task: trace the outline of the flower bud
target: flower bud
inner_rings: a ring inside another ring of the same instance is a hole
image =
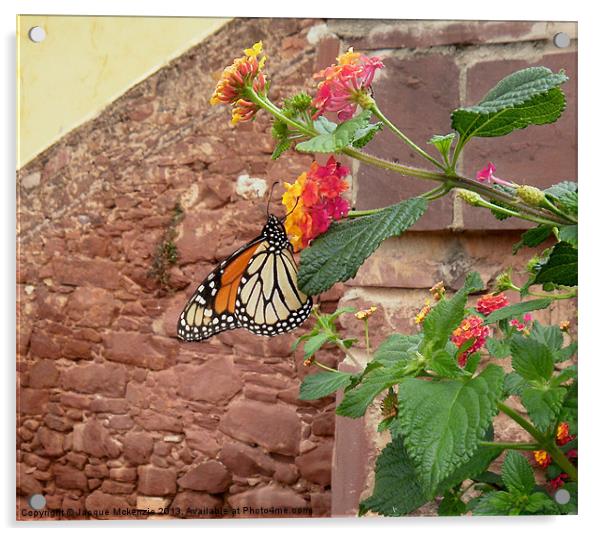
[[[541,206],[545,199],[545,195],[543,191],[533,186],[524,185],[518,187],[516,191],[519,198],[524,202],[530,206],[537,207]]]
[[[514,287],[511,276],[511,269],[507,269],[507,270],[498,275],[495,281],[495,292],[499,293]]]
[[[458,196],[462,199],[467,203],[474,206],[480,206],[483,200],[480,195],[474,192],[464,189],[456,189]]]

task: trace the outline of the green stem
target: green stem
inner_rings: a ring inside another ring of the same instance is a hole
[[[316,360],[314,360],[313,363],[318,366],[327,371],[334,372],[338,372],[338,371]]]
[[[366,346],[366,350],[367,354],[370,354],[370,350],[369,333],[368,322],[368,318],[365,318],[364,321],[365,342]]]
[[[570,215],[566,214],[557,207],[552,203],[551,203],[547,197],[544,197],[545,208],[549,211],[557,215],[562,218],[567,219],[571,221],[575,224],[579,223],[575,218]]]
[[[517,412],[502,402],[498,402],[497,405],[500,410],[511,418],[531,435],[538,443],[542,450],[547,451],[555,462],[573,481],[577,482],[577,470],[574,466],[556,444],[554,438],[548,438]]]
[[[480,444],[481,446],[490,447],[497,447],[499,448],[516,450],[531,451],[539,450],[541,448],[538,443],[514,442],[505,442],[485,441],[481,441]]]
[[[496,205],[485,200],[482,200],[479,204],[479,206],[500,212],[506,214],[510,216],[518,217],[523,219],[537,223],[548,225],[553,225],[557,224],[554,221],[529,214],[522,213],[522,214],[498,205]]]
[[[373,114],[379,119],[393,132],[405,143],[409,146],[416,152],[440,169],[445,170],[445,166],[438,161],[417,145],[393,124],[382,112],[375,103],[370,108]]]
[[[536,217],[541,217],[542,211],[520,203],[511,195],[501,191],[492,189],[474,180],[454,174],[448,174],[441,172],[434,172],[395,163],[370,155],[351,147],[341,149],[342,153],[365,163],[393,171],[404,176],[437,181],[448,184],[448,188],[457,187],[469,189],[487,197],[504,203],[517,208],[521,213],[518,217],[522,217],[526,214],[530,214]],[[314,129],[284,115],[281,110],[266,97],[258,95],[250,86],[246,91],[246,97],[253,102],[265,109],[277,118],[299,132],[309,137],[313,137],[318,134]],[[573,223],[572,221],[544,212],[549,221],[562,224]]]
[[[529,291],[529,296],[548,298],[548,299],[557,300],[569,299],[574,298],[577,294],[577,289],[575,289],[566,293],[558,294],[551,294],[543,292],[535,292]]]
[[[362,366],[357,360],[350,352],[348,348],[347,349],[340,339],[336,339],[336,344],[344,353],[354,364],[356,366],[360,369],[364,368]]]

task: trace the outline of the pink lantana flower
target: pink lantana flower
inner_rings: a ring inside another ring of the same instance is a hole
[[[527,335],[529,333],[528,329],[528,325],[533,319],[532,313],[526,313],[521,320],[515,319],[510,320],[509,324],[514,327],[520,332],[524,331]]]
[[[366,103],[367,99],[371,100],[368,93],[377,70],[385,67],[379,57],[368,57],[356,52],[351,48],[346,52],[337,58],[337,63],[315,74],[314,78],[323,79],[318,85],[317,93],[312,103],[316,107],[317,111],[314,118],[319,116],[328,111],[335,112],[340,120],[346,120],[352,117],[357,109],[358,104]]]
[[[491,161],[487,165],[476,174],[476,178],[479,182],[483,182],[491,184],[498,184],[514,188],[518,186],[514,183],[494,176],[496,169],[495,165]]]

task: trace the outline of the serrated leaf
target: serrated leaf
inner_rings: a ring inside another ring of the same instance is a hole
[[[299,400],[314,400],[324,397],[337,391],[338,389],[346,387],[351,381],[352,374],[341,372],[335,372],[326,371],[308,375],[304,378],[300,388]]]
[[[278,159],[283,153],[291,147],[292,143],[289,139],[285,139],[278,141],[274,148],[273,153],[272,151],[271,159],[274,160]]]
[[[538,271],[534,282],[540,284],[548,283],[553,283],[557,285],[574,286],[578,285],[578,252],[573,246],[565,242],[558,242],[554,247],[547,260]]]
[[[337,125],[333,132],[329,132],[325,122],[320,127],[327,131],[308,140],[301,142],[296,145],[296,149],[301,152],[312,153],[335,153],[350,145],[355,138],[356,134],[359,130],[367,127],[369,123],[372,112],[369,110],[365,110],[357,116]]]
[[[562,362],[567,360],[571,358],[577,351],[578,346],[576,342],[574,342],[561,349],[554,353],[554,357],[556,362]]]
[[[578,225],[566,225],[558,227],[558,236],[560,241],[566,242],[576,248],[578,247]]]
[[[544,388],[527,386],[522,389],[521,396],[521,400],[533,424],[541,431],[545,432],[555,421],[560,411],[566,393],[566,389],[562,387],[550,387]]]
[[[483,321],[486,326],[495,323],[501,320],[515,317],[519,317],[528,312],[548,308],[552,300],[547,298],[542,298],[518,303],[504,307],[493,312]]]
[[[519,375],[519,374],[515,372],[511,372],[506,375],[504,382],[504,393],[509,396],[512,395],[520,395],[523,389],[527,384],[526,380]]]
[[[433,135],[427,143],[434,145],[446,161],[448,160],[450,149],[453,142],[456,136],[455,132],[445,135]]]
[[[429,363],[428,368],[434,372],[437,375],[444,378],[457,378],[469,374],[465,370],[459,367],[456,359],[445,350],[441,349],[434,352]]]
[[[352,144],[354,148],[362,148],[368,144],[374,137],[378,131],[382,130],[384,123],[378,122],[376,123],[370,124],[364,128],[359,129],[355,134]]]
[[[555,73],[544,67],[532,67],[515,72],[502,80],[492,89],[478,105],[455,110],[452,114],[452,128],[460,133],[464,141],[474,136],[483,137],[501,136],[532,124],[541,124],[552,123],[559,118],[565,107],[565,98],[563,92],[557,87],[568,79],[564,73]]]
[[[415,352],[423,338],[421,334],[413,335],[404,335],[396,333],[390,336],[384,341],[380,345],[374,353],[373,361],[377,361],[386,366],[391,365],[401,360],[407,361],[409,359],[415,357],[415,353],[410,354],[410,352]]]
[[[304,346],[304,358],[306,359],[314,355],[325,343],[329,341],[330,335],[326,333],[320,332],[306,340]]]
[[[504,358],[510,356],[510,348],[506,341],[497,339],[493,337],[489,337],[486,342],[486,347],[490,355],[495,358]]]
[[[465,463],[458,467],[447,477],[440,483],[438,493],[445,489],[449,488],[458,484],[467,479],[473,479],[482,474],[497,457],[502,453],[503,449],[496,447],[486,446],[482,446],[477,449],[475,454]]]
[[[551,385],[555,387],[560,385],[572,379],[576,378],[577,374],[577,368],[574,364],[564,369],[552,378]]]
[[[323,116],[319,116],[314,122],[314,129],[320,134],[329,134],[333,133],[336,129],[337,125],[336,123],[332,122]]]
[[[576,182],[570,181],[564,181],[544,190],[548,198],[561,209],[568,213],[576,216],[578,213],[578,186]]]
[[[518,336],[514,336],[511,341],[510,345],[512,357],[512,365],[515,371],[520,374],[523,378],[530,381],[545,382],[549,381],[552,375],[554,368],[554,361],[552,353],[548,347],[529,337]]]
[[[535,340],[545,345],[550,349],[554,351],[560,350],[563,344],[564,340],[563,334],[559,327],[555,325],[544,325],[537,321],[534,321],[531,331],[531,337]]]
[[[458,467],[469,460],[479,447],[479,443],[489,428],[492,418],[497,412],[497,403],[502,391],[504,372],[500,367],[489,365],[481,374],[467,381],[453,380],[435,382],[411,378],[404,380],[399,387],[399,419],[404,438],[405,445],[418,470],[420,480],[429,495],[435,492],[438,485]]]
[[[470,272],[466,277],[465,282],[463,286],[463,290],[469,294],[481,291],[485,289],[485,286],[481,277],[477,272]]]
[[[395,437],[383,450],[376,462],[375,469],[375,483],[372,495],[360,504],[360,514],[370,511],[392,517],[406,515],[424,504],[428,500],[418,478],[416,469],[406,450],[401,437]]]
[[[426,355],[430,355],[436,351],[445,348],[453,331],[462,321],[464,314],[468,293],[472,287],[465,287],[460,290],[450,299],[443,298],[437,304],[429,313],[424,320],[423,325],[424,340],[420,350]]]
[[[502,516],[509,515],[514,507],[514,499],[510,493],[503,491],[495,491],[483,495],[477,503],[475,508],[473,510],[473,514],[477,516],[490,516],[488,515]]]
[[[513,246],[512,252],[515,254],[523,247],[536,247],[545,241],[552,233],[552,227],[547,225],[539,225],[539,226],[529,229],[521,235],[521,240]]]
[[[502,467],[502,479],[507,489],[513,494],[530,494],[535,485],[535,480],[532,468],[526,458],[516,451],[510,450],[507,454]]]
[[[529,495],[527,502],[523,508],[524,512],[533,515],[556,514],[561,513],[559,507],[560,505],[552,500],[549,496],[542,492],[537,492]]]
[[[427,201],[422,198],[414,198],[386,208],[374,214],[333,223],[328,232],[317,238],[310,247],[302,251],[298,280],[300,288],[305,294],[315,296],[327,290],[337,282],[346,280],[355,276],[359,268],[386,238],[399,235],[409,228],[420,218],[427,208]]]
[[[406,362],[400,361],[391,366],[385,367],[379,366],[364,374],[359,384],[350,389],[346,390],[343,399],[336,409],[336,414],[352,418],[358,418],[364,415],[368,407],[372,402],[376,396],[384,390],[403,381],[407,373],[406,368]]]

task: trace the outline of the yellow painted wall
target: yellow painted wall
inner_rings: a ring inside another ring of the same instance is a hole
[[[25,15],[17,17],[17,42],[18,124],[17,166],[22,166],[73,128],[92,118],[121,94],[215,31],[229,20],[213,18],[40,16]],[[45,28],[46,38],[42,43],[33,43],[27,34],[33,25]]]

